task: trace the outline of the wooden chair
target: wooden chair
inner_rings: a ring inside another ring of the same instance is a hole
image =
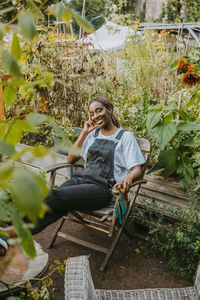
[[[147,140],[142,138],[138,138],[137,141],[147,163],[143,167],[143,171],[142,178],[134,182],[131,186],[131,190],[135,189],[134,190],[134,195],[128,202],[127,212],[126,213],[123,224],[121,226],[116,221],[114,209],[117,193],[115,192],[112,200],[108,206],[104,208],[96,210],[84,212],[71,211],[70,216],[64,216],[61,220],[56,229],[49,243],[48,247],[51,248],[55,241],[57,236],[61,237],[78,244],[101,252],[107,254],[100,268],[101,272],[104,270],[119,240],[123,231],[130,239],[132,236],[125,228],[131,210],[136,199],[141,185],[147,182],[143,177],[144,177],[146,167],[151,151],[151,143]],[[105,248],[101,246],[91,243],[85,241],[63,232],[61,230],[65,220],[69,220],[74,222],[102,232],[106,234],[111,238],[112,242],[109,248]],[[51,173],[50,180],[50,187],[52,187],[54,183],[56,174],[56,170],[63,168],[69,168],[72,174],[74,167],[83,167],[79,164],[70,165],[72,164],[62,164],[56,165],[46,171]],[[113,233],[116,231],[116,234]]]
[[[76,257],[71,257],[67,259],[65,274],[65,300],[77,299],[82,300],[115,300],[119,299],[128,300],[190,300],[200,300],[200,262],[197,268],[195,281],[194,286],[192,286],[181,288],[159,288],[147,289],[125,290],[111,290],[95,289],[90,271],[88,257],[86,256],[80,256]]]

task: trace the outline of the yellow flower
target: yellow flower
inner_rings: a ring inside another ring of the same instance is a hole
[[[187,63],[184,59],[180,59],[177,64],[176,70],[177,69],[179,73],[186,73],[188,71],[189,67],[190,67],[194,66],[192,65],[188,62]]]
[[[136,24],[136,29],[139,28],[141,24],[139,20],[138,20]]]
[[[197,84],[200,84],[200,75],[194,72],[192,69],[191,64],[188,68],[187,72],[185,73],[184,74],[181,78],[181,82],[188,87],[191,87]]]

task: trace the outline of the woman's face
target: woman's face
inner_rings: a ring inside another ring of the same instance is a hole
[[[97,125],[100,127],[105,127],[112,122],[111,118],[112,110],[111,108],[109,109],[106,108],[101,102],[95,101],[91,103],[89,107],[89,115],[91,122],[92,120],[93,125]]]

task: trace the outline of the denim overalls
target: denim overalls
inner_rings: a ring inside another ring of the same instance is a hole
[[[101,128],[97,128],[94,135],[95,139],[94,143],[90,146],[88,150],[87,161],[85,169],[81,171],[75,171],[73,176],[78,178],[84,183],[92,183],[100,185],[104,187],[106,191],[110,192],[110,191],[115,183],[114,176],[114,153],[118,142],[121,138],[125,130],[123,129],[120,130],[114,140],[110,140],[101,138],[98,138],[99,133]]]
[[[79,171],[75,171],[71,179],[66,182],[56,189],[53,189],[51,194],[45,199],[45,203],[50,207],[51,211],[46,213],[43,219],[40,219],[35,228],[31,230],[33,234],[37,233],[41,231],[50,224],[54,222],[72,210],[90,210],[102,208],[107,206],[112,197],[111,190],[115,183],[114,176],[114,154],[117,144],[125,130],[120,129],[114,140],[103,139],[98,137],[100,129],[97,128],[94,135],[95,139],[94,143],[88,148],[88,157],[85,170]]]

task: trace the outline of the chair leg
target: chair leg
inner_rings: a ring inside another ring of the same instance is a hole
[[[134,202],[135,201],[135,197],[134,200],[131,201],[129,205],[129,207],[126,214],[124,221],[122,225],[119,229],[113,241],[108,253],[105,258],[100,268],[101,271],[104,271],[112,255],[121,235],[122,231],[124,230],[127,223],[128,218]]]
[[[65,220],[65,217],[62,217],[62,218],[58,224],[49,243],[48,245],[48,249],[50,249],[53,245],[57,237],[57,235],[63,224]]]
[[[118,242],[121,235],[123,228],[123,224],[122,226],[117,233],[110,248],[108,253],[105,258],[100,268],[101,271],[104,271],[111,257]]]

